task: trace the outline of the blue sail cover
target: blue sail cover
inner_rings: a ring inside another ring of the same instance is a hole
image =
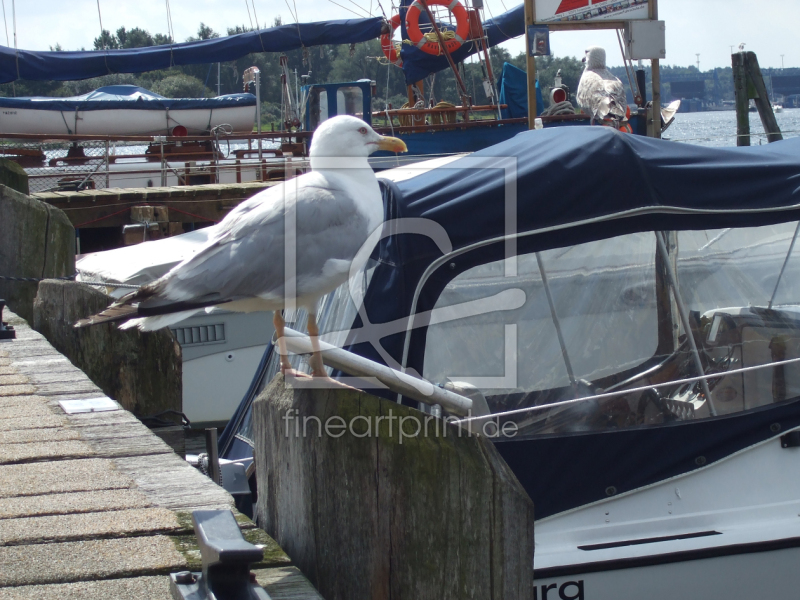
[[[410,44],[403,44],[401,50],[402,66],[407,84],[411,85],[423,79],[430,74],[449,68],[449,64],[445,55],[437,56],[426,53]],[[520,5],[482,24],[490,47],[497,45],[510,39],[524,34],[524,5]],[[450,55],[457,64],[479,51],[477,44],[469,42],[464,44]],[[402,40],[408,39],[405,23],[406,12],[413,0],[402,0],[400,9]],[[420,24],[429,22],[424,13],[419,17]],[[449,25],[438,23],[440,28],[453,29]]]
[[[116,73],[137,73],[168,68],[172,66],[232,61],[251,53],[264,52],[284,52],[310,46],[364,42],[380,36],[384,19],[376,17],[367,19],[353,19],[286,25],[207,40],[140,48],[97,51],[80,51],[42,52],[21,50],[0,46],[0,83],[8,83],[19,79],[64,81],[86,79]]]
[[[0,98],[0,109],[27,109],[59,111],[63,112],[118,109],[147,110],[180,110],[256,106],[256,98],[253,94],[245,93],[230,94],[211,98],[166,98],[143,88],[131,85],[116,85],[102,87],[83,95],[63,98],[51,97],[32,97]]]

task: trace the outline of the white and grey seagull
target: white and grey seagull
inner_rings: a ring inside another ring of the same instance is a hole
[[[609,118],[620,122],[626,117],[627,101],[624,87],[621,81],[606,68],[606,53],[602,47],[593,46],[586,49],[584,58],[585,68],[578,85],[576,98],[580,107],[586,110],[591,117],[591,123]]]
[[[283,342],[284,321],[280,311],[285,307],[287,291],[294,289],[295,305],[309,310],[308,328],[315,351],[310,362],[313,376],[325,376],[319,349],[316,310],[318,299],[348,280],[352,262],[372,233],[383,225],[384,211],[380,186],[366,158],[377,150],[407,152],[404,142],[396,138],[379,135],[363,121],[351,116],[338,116],[325,121],[314,133],[309,154],[312,171],[259,193],[240,204],[218,224],[204,247],[160,278],[121,298],[102,312],[77,322],[76,327],[112,321],[124,321],[120,328],[136,327],[147,332],[167,326],[213,306],[239,312],[272,311],[279,342]],[[294,277],[286,282],[287,214],[295,224],[296,237],[293,242],[290,233],[288,248],[295,248]],[[285,344],[281,343],[281,371],[290,369]]]

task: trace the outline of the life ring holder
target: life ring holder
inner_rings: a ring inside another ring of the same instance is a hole
[[[384,55],[391,63],[401,68],[403,64],[399,49],[399,43],[397,47],[392,40],[392,36],[394,32],[401,24],[401,18],[399,14],[396,14],[390,19],[389,24],[391,27],[391,31],[383,34],[380,37],[381,47]]]
[[[428,6],[437,5],[447,7],[456,19],[456,30],[449,39],[444,39],[443,43],[449,52],[454,52],[464,43],[468,36],[469,30],[469,21],[466,9],[458,0],[425,0]],[[436,55],[442,54],[438,39],[433,41],[421,32],[419,25],[419,18],[424,9],[418,0],[414,0],[406,13],[406,27],[410,42],[421,50],[429,54]]]

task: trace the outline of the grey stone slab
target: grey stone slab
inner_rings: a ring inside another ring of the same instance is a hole
[[[153,505],[144,494],[136,490],[130,489],[114,489],[112,490],[95,490],[87,492],[77,492],[39,495],[26,497],[22,502],[18,497],[6,498],[0,498],[0,519],[12,519],[20,517],[28,517],[64,514],[72,514],[149,507]]]
[[[12,431],[24,429],[32,429],[56,427],[63,427],[67,425],[67,421],[63,417],[53,414],[47,416],[43,416],[8,419],[0,419],[0,432],[5,431]]]
[[[90,381],[88,377],[82,372],[74,368],[70,369],[55,371],[50,371],[52,370],[25,373],[24,375],[28,380],[27,382],[35,385],[39,385],[53,383],[64,383]]]
[[[0,365],[0,375],[10,375],[19,373],[18,369],[12,366],[4,366]]]
[[[189,511],[197,509],[215,509],[234,508],[233,498],[226,491],[175,454],[171,453],[137,457],[115,458],[114,462],[118,470],[134,480],[138,489],[146,494],[155,505],[178,510]]]
[[[6,396],[0,397],[0,407],[25,406],[32,404],[37,404],[41,406],[48,406],[50,399],[44,396],[32,395],[20,395],[15,396]]]
[[[22,374],[0,374],[0,386],[9,385],[19,385],[29,383],[31,383],[30,379],[26,376]]]
[[[267,592],[272,600],[323,600],[319,593],[297,567],[289,566],[254,570],[257,581]]]
[[[0,588],[0,600],[172,600],[169,588],[169,578],[166,574],[158,576],[134,577],[119,579],[111,579],[99,581],[88,581],[60,584],[35,585]]]
[[[85,428],[109,425],[119,426],[128,425],[141,425],[141,422],[131,413],[122,409],[111,411],[103,411],[91,413],[79,413],[68,415],[66,417],[70,425],[77,428]],[[58,407],[56,412],[64,412],[58,404],[58,399],[53,399],[51,404]],[[96,395],[92,397],[101,397]]]
[[[81,459],[50,462],[42,462],[0,466],[0,498],[67,492],[127,488],[132,487],[133,483],[132,479],[114,468],[113,462],[109,459]]]
[[[121,577],[166,573],[185,568],[186,562],[169,537],[160,535],[125,538],[0,547],[0,587],[106,579]]]
[[[7,396],[28,395],[36,394],[36,389],[33,385],[27,384],[23,384],[19,385],[0,385],[0,397]]]
[[[0,431],[0,448],[5,445],[10,444],[26,444],[34,442],[51,442],[73,440],[78,440],[82,438],[76,429],[51,427],[53,428],[31,429],[27,429],[11,431]]]
[[[95,393],[98,395],[104,395],[101,389],[87,379],[77,381],[63,382],[58,381],[50,383],[37,384],[35,387],[36,393],[46,396],[58,396],[71,395],[85,393]],[[3,387],[15,387],[13,386],[0,386],[0,395],[2,392]]]
[[[0,406],[0,419],[7,419],[22,418],[26,417],[33,418],[40,416],[51,416],[55,413],[49,409],[47,405],[41,402],[29,402],[20,403],[16,406]]]
[[[21,373],[27,373],[37,371],[45,370],[56,372],[75,370],[79,370],[67,358],[59,354],[57,355],[40,357],[24,358],[15,360],[12,368]]]
[[[183,530],[175,514],[170,510],[152,507],[139,509],[44,516],[9,519],[0,519],[0,546],[106,538],[114,538],[134,535],[168,533],[178,533]]]
[[[58,461],[77,458],[85,458],[97,455],[96,451],[86,442],[77,440],[36,442],[24,444],[10,444],[6,446],[0,446],[0,464],[8,464],[38,461]]]

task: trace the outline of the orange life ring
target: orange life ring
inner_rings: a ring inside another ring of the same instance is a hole
[[[425,0],[429,6],[433,5],[446,6],[456,19],[456,30],[453,38],[443,41],[449,52],[455,52],[467,39],[469,31],[469,21],[466,9],[458,0]],[[416,47],[429,54],[438,55],[442,52],[439,43],[427,40],[420,30],[419,23],[419,17],[424,9],[418,0],[414,0],[406,14],[406,26],[409,39]]]
[[[382,34],[380,38],[382,50],[387,59],[392,63],[399,67],[402,67],[402,60],[398,51],[393,42],[392,37],[393,33],[401,25],[401,19],[399,14],[395,14],[390,20],[389,23],[391,26],[391,32],[389,33]]]

